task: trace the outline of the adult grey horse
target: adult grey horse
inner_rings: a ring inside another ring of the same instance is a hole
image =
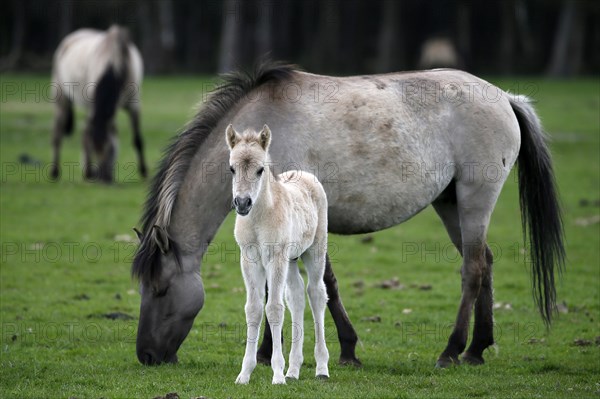
[[[134,138],[133,142],[138,154],[139,171],[142,177],[146,177],[147,171],[144,158],[139,118],[140,110],[140,88],[143,72],[143,63],[138,50],[130,41],[126,29],[113,24],[107,32],[88,29],[80,29],[70,34],[63,39],[54,55],[52,78],[55,102],[55,119],[52,143],[54,154],[51,177],[57,180],[60,176],[60,151],[63,135],[72,133],[74,126],[73,104],[77,104],[87,109],[87,121],[83,136],[83,160],[84,176],[88,179],[97,179],[109,183],[113,181],[117,146],[116,128],[114,119],[116,111],[119,107],[124,107],[130,116]],[[93,161],[94,156],[99,166],[96,171]]]
[[[468,363],[483,364],[483,351],[493,343],[492,253],[485,241],[488,225],[500,191],[514,163],[519,162],[519,184],[523,226],[530,240],[534,297],[545,321],[550,322],[555,305],[554,271],[564,264],[563,229],[549,152],[537,116],[527,98],[511,95],[470,74],[452,69],[339,78],[304,73],[289,65],[262,65],[252,74],[231,74],[215,91],[190,124],[168,147],[151,186],[142,219],[141,241],[131,271],[141,282],[141,305],[137,339],[137,357],[144,365],[176,361],[178,348],[187,335],[205,299],[199,269],[202,256],[231,208],[231,178],[227,164],[228,151],[221,134],[231,122],[237,130],[258,129],[267,122],[274,134],[271,156],[275,173],[295,169],[311,171],[322,182],[328,196],[329,232],[340,234],[351,234],[377,231],[401,223],[432,204],[462,256],[462,295],[454,329],[436,365],[444,367],[459,362],[459,354]],[[354,354],[357,337],[340,300],[329,261],[324,278],[330,299],[328,305],[338,330],[341,347],[340,362],[359,363]],[[270,358],[268,333],[258,354],[264,361]],[[472,343],[465,352],[472,309],[475,314]]]

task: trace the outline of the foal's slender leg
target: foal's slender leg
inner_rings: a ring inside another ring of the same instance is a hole
[[[313,316],[315,329],[315,345],[314,354],[316,362],[316,378],[329,378],[328,363],[329,355],[325,340],[324,325],[324,317],[327,300],[327,293],[323,278],[325,266],[325,254],[314,245],[302,257],[308,276],[308,282],[307,289],[309,301]]]
[[[242,259],[242,272],[246,288],[246,302],[245,309],[247,328],[247,337],[246,348],[241,371],[236,380],[236,384],[248,384],[250,376],[256,365],[256,350],[263,313],[265,278],[264,270],[261,265],[248,263]]]
[[[273,371],[273,384],[285,384],[284,374],[285,360],[283,356],[282,339],[282,331],[285,311],[284,302],[284,293],[288,270],[288,262],[275,261],[271,263],[266,267],[267,271],[267,281],[270,293],[266,306],[266,313],[267,317],[270,321],[271,332],[273,339],[273,350],[271,362],[271,366]]]
[[[63,135],[73,128],[73,105],[66,95],[60,94],[55,107],[55,117],[52,141],[53,153],[53,162],[50,177],[54,180],[58,179],[60,175],[60,152]]]
[[[355,355],[355,348],[358,341],[358,337],[349,318],[339,295],[337,281],[332,269],[328,254],[326,257],[326,265],[324,277],[324,282],[327,290],[328,300],[327,305],[335,323],[341,348],[339,363],[344,365],[349,364],[357,366],[361,366],[361,362]],[[272,339],[267,318],[266,322],[263,341],[258,351],[257,356],[258,362],[269,366],[272,352]]]
[[[286,302],[291,314],[292,325],[291,348],[289,358],[289,367],[285,378],[298,379],[303,360],[304,323],[305,298],[304,291],[304,282],[298,268],[297,261],[295,260],[290,262],[287,280],[286,295]]]
[[[268,318],[265,318],[265,327],[263,335],[263,340],[257,352],[257,362],[266,365],[270,365],[271,363],[272,352],[273,344],[271,332],[271,329]],[[265,287],[266,291],[266,301],[269,297],[268,287]],[[283,335],[282,338],[283,341]]]
[[[132,127],[133,135],[133,144],[137,152],[139,173],[143,178],[147,178],[147,169],[144,156],[143,140],[141,135],[139,117],[139,107],[138,103],[130,103],[126,105],[126,109],[129,115]]]
[[[468,331],[472,308],[480,293],[484,272],[487,268],[486,251],[486,239],[487,229],[492,211],[499,193],[501,186],[489,184],[473,184],[460,182],[456,182],[458,215],[461,229],[463,264],[461,269],[462,283],[462,296],[453,332],[449,338],[447,346],[438,359],[436,366],[441,367],[446,367],[454,363],[459,363],[458,357],[465,349],[468,336]]]

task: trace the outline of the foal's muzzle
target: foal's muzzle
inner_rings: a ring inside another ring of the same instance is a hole
[[[243,216],[247,215],[250,211],[252,207],[252,201],[250,197],[235,197],[233,201],[236,211],[239,215]]]

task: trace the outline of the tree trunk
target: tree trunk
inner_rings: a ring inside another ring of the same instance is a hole
[[[463,64],[460,67],[466,70],[470,66],[471,58],[471,6],[469,2],[465,1],[459,1],[457,8],[457,45],[459,54]]]
[[[175,35],[173,11],[173,0],[161,0],[157,2],[158,10],[160,49],[160,72],[168,72],[172,70],[175,53]]]
[[[569,77],[578,72],[581,66],[583,51],[583,40],[584,24],[585,20],[582,16],[579,1],[565,0],[561,11],[553,47],[552,56],[548,70],[548,74],[553,77]]]
[[[514,0],[503,0],[501,3],[501,19],[502,29],[499,54],[501,58],[497,61],[500,66],[500,72],[506,74],[513,72],[515,47],[515,5]]]
[[[225,0],[223,3],[223,19],[221,37],[218,73],[223,73],[231,71],[239,61],[238,54],[239,34],[242,21],[241,8],[241,1],[237,0]]]
[[[271,38],[273,15],[273,4],[272,0],[267,0],[265,1],[261,1],[256,4],[257,10],[257,22],[255,34],[256,36],[256,46],[257,58],[262,58],[269,54],[272,50],[272,36]]]
[[[400,24],[399,18],[400,2],[395,0],[385,0],[382,6],[383,20],[379,34],[378,41],[378,57],[376,65],[376,72],[380,73],[391,72],[404,67],[404,55],[402,42],[399,30]]]
[[[10,52],[4,60],[2,60],[1,66],[2,70],[17,68],[22,59],[24,48],[26,26],[25,9],[26,5],[24,0],[12,0],[13,18],[13,24],[11,46]]]

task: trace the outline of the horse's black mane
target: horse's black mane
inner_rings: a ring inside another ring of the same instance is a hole
[[[245,72],[239,71],[227,74],[222,76],[223,81],[211,94],[207,101],[181,134],[175,136],[164,152],[157,174],[153,178],[146,200],[143,214],[141,218],[142,232],[141,242],[134,259],[132,267],[132,276],[137,278],[145,284],[150,284],[158,278],[160,269],[159,258],[160,251],[153,237],[152,230],[153,226],[157,224],[160,215],[163,186],[167,184],[177,190],[180,186],[188,170],[192,159],[209,134],[230,109],[252,90],[264,84],[278,82],[288,79],[298,67],[288,64],[269,62],[262,62],[255,67],[253,72]],[[171,248],[177,248],[175,243],[171,243]],[[166,229],[169,226],[160,226]]]

